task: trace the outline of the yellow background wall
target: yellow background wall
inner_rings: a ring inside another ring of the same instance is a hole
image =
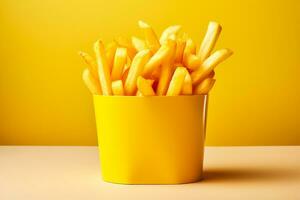
[[[300,37],[300,0],[249,1],[229,0],[189,1],[159,0],[145,1],[133,0],[129,1],[115,0],[110,1],[92,0],[79,1],[69,0],[44,0],[0,0],[0,144],[67,145],[96,145],[95,123],[91,97],[81,80],[81,72],[85,66],[77,54],[77,50],[85,50],[91,53],[91,44],[100,37],[107,41],[120,34],[125,36],[140,35],[137,25],[137,20],[142,19],[154,26],[159,34],[166,26],[180,23],[196,42],[200,42],[205,32],[208,20],[216,20],[224,26],[217,48],[228,47],[234,50],[235,54],[217,69],[217,82],[210,96],[207,137],[207,145],[300,145]]]

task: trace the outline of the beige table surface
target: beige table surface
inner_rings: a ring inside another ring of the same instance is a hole
[[[196,199],[280,199],[300,199],[300,146],[280,147],[207,147],[205,151],[205,177],[203,181],[191,184],[175,185],[121,185],[102,182],[100,176],[99,163],[97,151],[97,147],[64,147],[0,146],[0,200],[13,200],[18,199],[29,200],[46,200],[50,199],[55,200],[66,200],[70,199],[75,200],[126,199],[130,200],[171,199]]]

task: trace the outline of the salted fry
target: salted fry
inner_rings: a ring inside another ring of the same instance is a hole
[[[139,92],[144,96],[154,96],[155,94],[155,93],[152,87],[152,83],[148,81],[146,80],[148,79],[146,79],[141,76],[139,76],[137,80],[137,87]]]
[[[206,59],[202,64],[196,71],[192,72],[191,77],[192,77],[193,85],[195,85],[199,83],[211,73],[217,65],[223,61],[227,58],[232,55],[233,52],[231,50],[227,49],[222,49],[215,52]]]
[[[167,45],[162,45],[159,49],[151,58],[145,66],[145,67],[143,71],[143,76],[146,77],[150,77],[153,72],[160,66],[164,59],[168,57],[171,52],[171,48]]]
[[[196,49],[196,45],[194,44],[193,40],[189,38],[190,39],[187,39],[185,47],[183,54],[183,62],[186,66],[187,64],[188,56],[192,54],[195,54]]]
[[[180,95],[180,93],[182,89],[184,82],[185,77],[188,72],[186,68],[184,67],[177,67],[170,82],[169,87],[167,91],[166,97],[167,96],[175,96]]]
[[[138,24],[140,28],[143,32],[145,39],[147,47],[154,53],[155,52],[159,49],[160,45],[159,41],[156,34],[155,33],[151,26],[144,22],[140,20],[138,23]]]
[[[94,77],[94,78],[98,79],[98,75],[97,64],[93,58],[88,54],[84,52],[80,51],[79,54],[84,60],[88,65],[88,68],[91,73]]]
[[[84,69],[82,76],[83,80],[85,84],[89,90],[93,95],[100,95],[102,94],[101,89],[99,83],[94,77],[89,70],[90,69]]]
[[[134,56],[135,56],[136,52],[136,51],[131,42],[131,41],[124,37],[118,36],[120,37],[117,37],[114,39],[117,44],[121,47],[123,47],[127,49],[127,53],[132,60]]]
[[[204,62],[205,59],[208,58],[214,47],[217,41],[222,29],[221,25],[216,22],[209,22],[209,23],[206,34],[201,44],[197,53],[197,54],[200,58],[201,62]]]
[[[107,60],[107,61],[109,68],[110,73],[111,71],[113,66],[114,58],[115,53],[117,48],[117,43],[114,41],[110,42],[110,43],[106,45],[105,49]]]
[[[183,85],[181,90],[181,94],[185,95],[189,95],[193,94],[192,80],[190,75],[188,72],[185,77]]]
[[[129,69],[128,75],[125,82],[125,87],[124,87],[126,95],[134,95],[136,91],[137,87],[137,78],[142,74],[145,64],[149,61],[150,55],[150,50],[146,49],[147,50],[143,50],[137,53],[133,60],[130,68]]]
[[[109,68],[106,55],[105,56],[105,51],[104,46],[101,40],[98,40],[94,45],[94,50],[96,55],[96,59],[98,68],[98,74],[101,87],[104,96],[105,95],[110,95],[112,94],[111,83]]]
[[[203,94],[207,94],[211,89],[213,86],[215,82],[215,79],[209,78],[204,79],[201,83],[200,83],[196,86],[193,93],[199,95]]]
[[[139,38],[133,36],[132,39],[132,43],[133,47],[137,50],[135,51],[139,51],[143,50],[147,48],[146,42],[143,40]]]
[[[161,45],[165,44],[171,35],[177,35],[177,34],[181,29],[182,27],[179,25],[172,25],[174,26],[170,26],[163,31],[163,33],[162,33],[160,38],[159,41]]]
[[[186,41],[180,38],[177,41],[176,50],[175,59],[175,63],[182,63],[183,59],[183,53],[186,45]]]
[[[115,54],[114,58],[113,69],[112,67],[111,78],[113,80],[117,80],[122,78],[123,71],[127,61],[127,49],[122,47],[118,47]]]
[[[116,80],[112,82],[112,89],[113,95],[117,95],[119,96],[124,95],[124,91],[123,84],[122,80]]]

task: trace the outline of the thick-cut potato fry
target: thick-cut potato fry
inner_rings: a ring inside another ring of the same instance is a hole
[[[107,56],[106,58],[104,46],[101,40],[98,40],[94,45],[94,50],[96,55],[96,59],[98,67],[98,74],[101,87],[104,96],[105,95],[110,95],[112,94],[111,83],[109,68],[107,61]]]
[[[136,94],[136,96],[142,97],[144,95],[138,90]]]
[[[91,73],[94,77],[94,78],[98,79],[98,75],[97,64],[93,58],[88,54],[84,52],[80,51],[79,54],[84,60],[88,65],[88,68]]]
[[[133,35],[132,39],[132,43],[133,47],[137,50],[135,51],[140,51],[146,49],[147,47],[146,42],[143,40],[137,37],[134,37]]]
[[[187,39],[185,47],[183,54],[183,62],[186,66],[187,64],[187,60],[189,55],[194,54],[195,54],[196,50],[196,46],[192,39],[188,38],[190,39]]]
[[[162,45],[159,49],[151,58],[145,66],[145,67],[143,71],[143,76],[146,77],[150,77],[153,72],[160,66],[164,59],[168,57],[171,52],[171,48],[167,45]]]
[[[168,39],[167,43],[170,47],[171,48],[171,52],[169,56],[165,60],[162,64],[161,69],[161,71],[158,84],[156,93],[161,96],[166,94],[167,91],[169,86],[170,81],[174,72],[174,61],[176,54],[176,48],[177,42],[176,44],[175,38],[171,38],[172,36]]]
[[[111,72],[114,60],[114,56],[118,45],[117,44],[115,41],[111,41],[113,42],[108,43],[105,48],[106,55],[107,59],[107,61],[109,68],[109,72]]]
[[[231,50],[227,49],[222,49],[215,52],[207,58],[197,70],[193,72],[192,73],[191,75],[194,86],[195,85],[199,83],[211,73],[217,65],[223,61],[231,55],[232,55],[233,52]]]
[[[113,95],[117,95],[119,96],[124,95],[123,83],[122,80],[116,80],[112,82],[112,87]]]
[[[215,82],[215,79],[209,78],[204,79],[201,83],[200,83],[196,86],[193,93],[199,95],[203,94],[207,94],[211,89],[213,86]]]
[[[127,61],[127,49],[122,47],[118,47],[115,54],[113,66],[111,74],[111,79],[113,80],[117,80],[122,78],[123,70],[124,72],[124,67]]]
[[[184,67],[177,67],[170,82],[169,87],[167,91],[166,97],[167,96],[175,96],[180,95],[180,93],[182,89],[186,75],[188,72],[186,68]]]
[[[90,69],[84,69],[82,76],[83,80],[85,84],[89,90],[93,95],[101,95],[102,93],[99,83],[94,77],[89,70]]]
[[[135,94],[137,86],[136,83],[138,76],[140,76],[143,71],[145,64],[149,61],[150,55],[150,50],[146,49],[147,50],[143,50],[137,53],[133,60],[130,68],[129,69],[128,75],[125,82],[125,87],[124,87],[126,95],[131,95]]]
[[[181,94],[185,95],[189,95],[193,94],[193,90],[192,81],[191,77],[189,73],[187,73],[184,80],[183,87],[182,86]]]
[[[114,39],[118,45],[127,49],[127,53],[132,60],[134,56],[135,56],[136,52],[136,51],[132,44],[130,40],[124,37],[118,36],[120,37],[117,37]]]
[[[214,47],[220,34],[222,29],[221,25],[216,22],[209,22],[209,23],[206,34],[201,44],[197,53],[197,54],[200,58],[201,62],[204,62],[205,59],[208,58]]]
[[[161,45],[165,44],[171,35],[177,35],[177,34],[181,29],[182,27],[179,25],[172,25],[174,26],[170,26],[163,31],[163,33],[162,33],[160,38],[159,41]]]
[[[155,33],[151,26],[144,22],[140,20],[138,23],[139,27],[140,27],[144,34],[145,39],[147,47],[152,51],[152,53],[156,52],[159,49],[160,45],[159,41],[156,34]]]
[[[142,93],[143,96],[154,96],[155,94],[155,93],[152,87],[152,83],[146,79],[141,76],[139,76],[137,80],[137,87],[139,92]]]
[[[175,59],[175,63],[182,63],[183,59],[183,53],[186,45],[186,41],[180,38],[178,39],[177,40],[176,50]]]

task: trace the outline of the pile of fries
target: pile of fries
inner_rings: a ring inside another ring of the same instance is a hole
[[[211,89],[215,82],[214,76],[215,74],[214,70],[216,66],[227,58],[232,55],[232,51],[228,49],[223,49],[212,52],[222,29],[218,23],[214,22],[209,22],[206,34],[201,44],[198,48],[191,38],[183,31],[180,25],[171,26],[165,29],[159,39],[152,27],[143,21],[139,21],[138,24],[145,38],[132,37],[131,40],[125,38],[119,37],[105,46],[101,40],[96,41],[94,45],[95,59],[85,52],[79,52],[80,55],[88,65],[83,74],[83,79],[90,92],[95,95],[110,95],[143,96],[167,96],[190,95],[196,95],[207,94]]]

